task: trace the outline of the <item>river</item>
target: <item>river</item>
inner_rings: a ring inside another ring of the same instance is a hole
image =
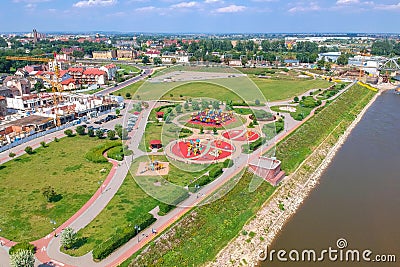
[[[314,249],[317,253],[330,247],[337,250],[336,241],[341,238],[347,239],[347,247],[343,251],[356,249],[373,251],[370,258],[374,259],[376,254],[395,254],[397,263],[360,262],[330,261],[326,254],[324,262],[296,262],[290,261],[285,263],[277,261],[276,254],[273,262],[268,261],[261,263],[262,267],[302,266],[306,267],[319,266],[369,266],[374,267],[385,266],[400,266],[400,97],[392,92],[388,91],[379,96],[350,135],[320,179],[320,183],[305,201],[294,216],[286,224],[268,251],[283,249],[289,253],[293,249],[301,251],[305,249]]]

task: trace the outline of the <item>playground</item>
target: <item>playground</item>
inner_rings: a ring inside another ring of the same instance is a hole
[[[213,127],[220,128],[225,126],[235,121],[235,119],[233,111],[231,111],[225,112],[220,109],[216,110],[217,109],[206,109],[199,111],[192,114],[191,119],[187,122],[190,124],[194,124],[201,125],[207,127]]]
[[[229,140],[236,141],[245,142],[245,141],[249,142],[253,142],[260,138],[260,136],[261,135],[256,132],[249,130],[230,130],[232,131],[227,131],[222,134],[223,137]]]
[[[191,160],[200,162],[213,161],[221,161],[231,156],[235,149],[233,145],[225,141],[219,140],[190,139],[188,140],[178,140],[172,143],[168,152],[172,152],[173,157],[182,160]]]
[[[160,175],[163,176],[168,174],[169,172],[169,163],[167,162],[161,162],[153,159],[149,162],[140,162],[139,167],[137,170],[136,176],[156,176]]]

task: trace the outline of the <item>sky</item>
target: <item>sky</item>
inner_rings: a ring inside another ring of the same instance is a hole
[[[312,33],[317,32],[332,33],[337,32],[396,33],[400,32],[398,24],[400,12],[400,0],[378,0],[374,1],[362,0],[249,0],[114,0],[1,0],[0,19],[0,32],[30,32],[34,27],[40,32],[65,32],[106,31],[129,32],[170,33]]]

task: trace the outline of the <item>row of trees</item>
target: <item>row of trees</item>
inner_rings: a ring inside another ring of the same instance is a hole
[[[397,43],[393,41],[385,40],[378,40],[373,43],[371,50],[372,55],[387,56],[400,55],[400,43]]]

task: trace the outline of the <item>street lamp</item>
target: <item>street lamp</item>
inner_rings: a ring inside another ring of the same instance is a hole
[[[141,229],[140,226],[136,225],[134,227],[136,231],[136,235],[138,235],[138,244],[140,241],[140,236],[137,234],[139,233]]]
[[[50,218],[50,223],[54,225],[53,229],[54,233],[54,237],[57,237],[56,233],[55,229],[56,231],[55,224],[56,226],[56,221],[51,219]]]
[[[103,186],[102,185],[103,181],[101,180],[99,180],[98,183],[100,187],[101,191],[101,195],[103,192]]]

